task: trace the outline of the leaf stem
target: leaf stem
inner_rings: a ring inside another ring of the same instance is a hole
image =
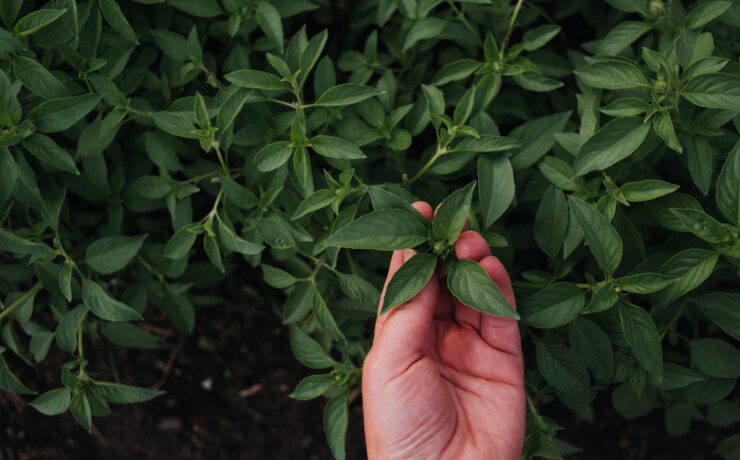
[[[437,160],[437,159],[443,155],[447,152],[445,146],[439,146],[435,152],[426,164],[424,164],[420,170],[408,181],[409,185],[413,184],[422,177],[424,176]]]
[[[80,325],[77,332],[77,346],[78,356],[80,360],[80,361],[84,360],[84,350],[83,346],[84,340],[83,341],[84,335],[84,320]]]
[[[215,141],[212,145],[216,154],[223,171],[226,176],[230,176],[230,171],[225,162],[219,146]]]
[[[26,303],[28,299],[35,295],[42,287],[41,281],[37,281],[30,289],[14,302],[9,306],[0,312],[0,322],[5,318],[11,314]]]
[[[500,55],[501,61],[503,61],[506,49],[515,25],[515,23],[524,0],[518,0],[515,6],[503,41],[500,50]]]

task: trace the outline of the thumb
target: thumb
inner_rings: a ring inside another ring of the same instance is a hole
[[[435,307],[439,291],[439,281],[438,276],[434,275],[419,293],[409,301],[384,315],[382,327],[376,337],[373,347],[375,353],[394,359],[401,358],[409,358],[413,359],[419,356],[421,347],[424,345],[431,330]],[[416,254],[412,251],[404,251],[404,263]]]

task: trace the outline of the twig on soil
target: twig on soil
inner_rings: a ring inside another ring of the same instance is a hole
[[[166,382],[168,378],[172,371],[176,357],[181,350],[184,343],[184,338],[179,338],[177,345],[173,348],[163,369],[161,378],[153,385],[152,384],[152,389],[159,390]]]

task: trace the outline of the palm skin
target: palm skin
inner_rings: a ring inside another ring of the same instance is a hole
[[[522,354],[518,327],[515,320],[493,317],[475,311],[451,298],[444,282],[436,273],[421,292],[409,302],[378,318],[373,346],[365,361],[363,369],[363,402],[368,459],[519,459],[523,444],[525,419],[525,399]],[[488,245],[477,232],[464,232],[456,242],[455,253],[458,258],[478,261],[497,284],[511,304],[516,305],[510,280],[500,261],[491,255]],[[403,263],[414,255],[411,250],[393,252],[386,284]],[[418,202],[413,206],[429,219],[433,216],[429,204]]]

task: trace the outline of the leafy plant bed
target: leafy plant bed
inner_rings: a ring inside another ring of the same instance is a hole
[[[618,0],[569,2],[508,0],[125,0],[0,1],[0,387],[49,417],[68,413],[89,433],[128,403],[166,404],[210,385],[195,370],[158,385],[159,346],[182,344],[175,360],[198,366],[203,334],[213,340],[221,333],[201,321],[220,314],[232,282],[250,293],[246,309],[276,312],[287,331],[267,336],[246,353],[258,370],[275,366],[262,356],[287,347],[307,369],[290,397],[325,402],[321,419],[331,455],[341,460],[357,453],[362,442],[346,442],[360,381],[388,261],[386,250],[415,248],[421,255],[394,279],[384,309],[394,309],[417,293],[438,266],[452,295],[477,310],[518,319],[525,351],[527,414],[525,457],[559,458],[573,450],[563,440],[589,445],[557,427],[576,417],[598,424],[610,406],[630,428],[660,417],[672,437],[737,426],[740,320],[738,277],[740,270],[740,71],[738,64],[740,5],[735,1]],[[515,313],[478,265],[452,257],[451,248],[465,223],[483,235],[512,276],[519,308]],[[238,366],[240,343],[252,329],[238,331],[218,320],[235,342],[213,361]],[[423,219],[409,204],[419,199],[441,207],[433,222]],[[737,454],[738,435],[716,448],[727,459]],[[210,402],[235,401],[213,389]],[[714,449],[717,440],[702,437],[701,448]],[[163,340],[155,331],[173,331]]]

